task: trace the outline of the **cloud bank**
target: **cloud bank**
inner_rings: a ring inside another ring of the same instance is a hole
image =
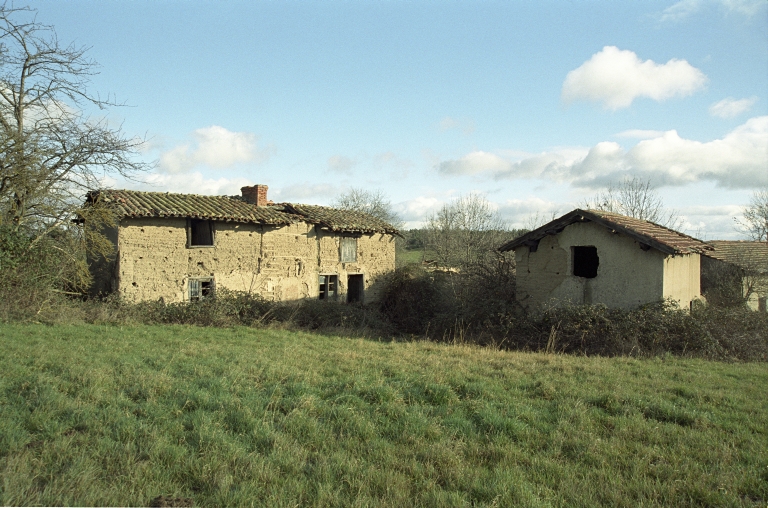
[[[186,172],[202,165],[212,169],[226,169],[241,163],[260,163],[265,161],[272,155],[273,149],[269,147],[265,149],[258,149],[258,137],[254,134],[246,132],[232,132],[223,127],[214,125],[209,127],[198,129],[191,134],[192,142],[179,145],[161,154],[159,162],[159,167],[162,171],[173,174]]]
[[[751,119],[722,138],[706,142],[684,139],[673,129],[651,138],[642,140],[628,150],[611,141],[601,142],[590,148],[559,149],[538,154],[530,154],[517,160],[511,160],[492,153],[479,151],[472,152],[459,159],[440,162],[436,169],[442,176],[471,175],[487,175],[497,179],[515,179],[530,178],[569,183],[577,187],[601,188],[628,175],[651,179],[657,186],[679,186],[701,181],[712,181],[723,188],[748,189],[768,184],[768,115]]]
[[[614,46],[606,46],[578,68],[568,73],[562,87],[561,98],[567,103],[584,100],[601,103],[605,109],[616,110],[629,107],[636,98],[645,97],[658,101],[662,101],[677,96],[687,96],[703,88],[707,82],[706,76],[699,70],[689,64],[686,60],[672,59],[664,64],[658,64],[650,60],[641,61],[633,51],[621,50]]]

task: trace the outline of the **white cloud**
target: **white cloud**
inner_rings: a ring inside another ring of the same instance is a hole
[[[453,129],[460,129],[464,135],[468,135],[472,134],[475,130],[475,124],[473,120],[469,119],[464,119],[458,120],[451,117],[446,116],[438,123],[438,127],[440,131],[445,131]]]
[[[711,105],[708,112],[713,116],[724,118],[732,118],[749,111],[757,101],[757,97],[754,97],[738,100],[732,97],[729,97]]]
[[[331,171],[339,173],[345,173],[349,174],[354,166],[357,165],[357,161],[345,156],[339,155],[334,155],[329,158],[327,162],[328,168]]]
[[[578,68],[568,73],[562,88],[562,99],[568,103],[581,99],[602,103],[605,108],[614,110],[629,107],[636,98],[645,97],[660,101],[676,96],[687,96],[704,87],[707,81],[706,76],[699,70],[689,64],[686,60],[672,59],[665,64],[658,64],[650,60],[641,61],[633,51],[621,50],[614,46],[606,46]]]
[[[161,170],[170,173],[183,173],[199,166],[206,166],[213,169],[225,169],[238,164],[265,162],[275,150],[270,147],[260,150],[258,146],[258,137],[254,134],[246,132],[232,132],[223,127],[215,126],[198,129],[191,134],[192,142],[179,145],[161,154],[159,164]]]
[[[319,184],[305,183],[303,184],[296,184],[274,189],[270,188],[270,197],[276,202],[296,202],[318,204],[327,204],[330,197],[335,196],[338,192],[338,188],[328,184]]]
[[[437,212],[446,202],[433,196],[418,196],[416,198],[393,204],[393,207],[396,212],[406,223],[410,227],[419,227],[430,213]]]
[[[511,163],[501,157],[491,153],[479,151],[469,153],[469,154],[458,160],[447,161],[439,163],[438,172],[445,175],[474,174],[484,172],[499,172],[508,171],[511,167]]]
[[[619,144],[609,141],[601,142],[589,149],[581,148],[559,149],[539,154],[531,154],[515,161],[488,152],[473,152],[460,159],[442,162],[436,167],[440,175],[471,175],[486,174],[497,179],[534,178],[557,182],[568,182],[578,187],[597,188],[622,179],[627,174],[651,179],[658,186],[678,186],[701,181],[711,181],[722,187],[748,189],[761,185],[768,185],[768,116],[754,117],[720,139],[704,142],[681,138],[674,129],[653,138],[642,140],[626,151]]]
[[[635,129],[631,130],[622,131],[614,136],[621,138],[642,139],[646,139],[655,138],[663,135],[664,131],[652,130],[646,130]]]
[[[246,178],[208,178],[198,171],[185,173],[153,173],[146,175],[141,183],[135,184],[129,181],[125,181],[126,188],[133,188],[146,191],[168,191],[182,193],[210,195],[241,195],[240,188],[254,183]]]
[[[686,18],[700,10],[703,2],[700,0],[682,0],[665,9],[662,13],[660,19],[662,22],[667,21],[677,21]]]
[[[698,0],[681,0],[662,11],[659,17],[660,21],[664,22],[668,21],[675,22],[685,19],[701,11],[703,7],[709,4],[721,6],[728,13],[734,12],[749,17],[755,16],[767,3],[763,0],[714,0],[710,1]]]

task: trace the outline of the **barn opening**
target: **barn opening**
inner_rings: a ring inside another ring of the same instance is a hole
[[[586,278],[596,278],[599,264],[599,259],[596,247],[592,246],[574,246],[572,249],[573,271],[574,276]]]

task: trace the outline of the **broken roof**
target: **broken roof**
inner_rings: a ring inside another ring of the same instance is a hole
[[[371,233],[376,232],[394,234],[399,234],[398,230],[388,223],[370,215],[360,212],[338,209],[322,206],[284,203],[280,205],[288,212],[299,215],[307,222],[318,225],[322,228],[337,232],[356,232]]]
[[[385,222],[364,213],[340,210],[327,207],[284,203],[279,205],[259,206],[248,203],[238,196],[209,196],[189,194],[150,192],[123,190],[100,190],[88,193],[86,203],[101,202],[113,208],[119,217],[171,217],[205,219],[263,224],[281,226],[303,221],[337,232],[368,233],[376,232],[394,234],[399,234],[396,228]]]
[[[755,241],[744,241],[715,240],[707,242],[714,247],[714,250],[706,252],[706,256],[744,268],[757,270],[762,273],[768,271],[768,243]]]
[[[545,236],[559,234],[565,227],[578,222],[593,222],[615,233],[623,234],[643,244],[656,249],[666,254],[678,254],[703,253],[714,249],[713,247],[702,241],[666,227],[648,221],[599,210],[585,210],[577,209],[522,236],[507,242],[498,249],[502,252],[512,250],[522,245],[533,246]]]

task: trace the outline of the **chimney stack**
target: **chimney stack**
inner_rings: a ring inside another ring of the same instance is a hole
[[[241,188],[242,196],[247,203],[254,204],[257,206],[266,206],[268,203],[267,193],[268,189],[268,185],[256,185],[252,186],[246,186]]]

